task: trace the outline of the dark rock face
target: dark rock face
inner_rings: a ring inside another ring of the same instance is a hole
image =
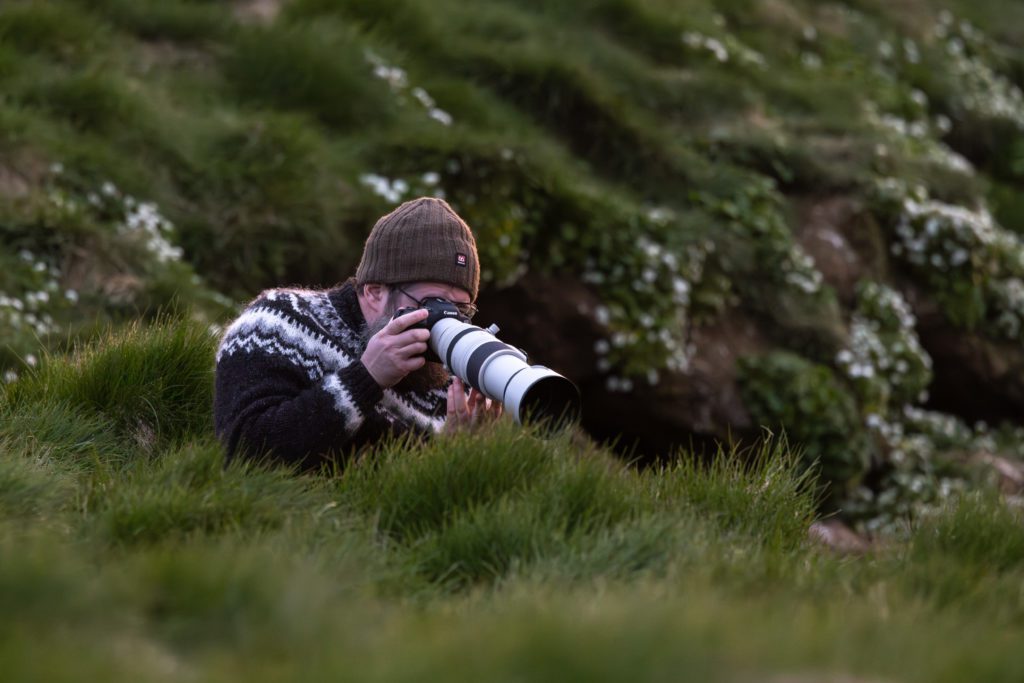
[[[953,414],[970,421],[983,420],[991,422],[1006,421],[1024,423],[1024,346],[1018,343],[993,339],[955,327],[947,320],[935,302],[918,288],[907,285],[904,290],[918,320],[918,331],[921,343],[932,358],[934,378],[929,388],[928,408]]]
[[[969,421],[983,420],[991,422],[1006,421],[1024,423],[1024,350],[1017,344],[993,341],[976,334],[953,329],[947,324],[928,325],[922,324],[919,329],[921,343],[934,360],[934,378],[929,390],[930,397],[926,405],[932,409],[957,415]]]
[[[595,438],[614,442],[621,454],[644,461],[671,454],[677,447],[714,448],[714,441],[740,435],[754,427],[743,405],[736,382],[736,361],[740,356],[763,351],[767,345],[754,322],[733,311],[711,324],[693,330],[695,353],[687,373],[663,374],[654,386],[640,379],[629,393],[610,392],[606,387],[606,375],[598,371],[594,343],[606,335],[590,313],[601,303],[588,287],[570,280],[541,277],[533,277],[504,290],[485,290],[480,296],[481,323],[498,322],[502,339],[523,348],[534,362],[547,365],[576,382],[583,396],[583,427]]]

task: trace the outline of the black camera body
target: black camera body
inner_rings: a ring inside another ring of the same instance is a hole
[[[435,297],[429,297],[422,300],[424,305],[419,308],[411,307],[404,307],[397,310],[393,316],[393,318],[416,311],[422,308],[428,310],[428,317],[421,321],[408,327],[407,329],[423,329],[430,330],[440,319],[451,318],[464,322],[468,322],[455,305],[446,299]]]
[[[422,300],[423,305],[419,308],[413,307],[404,307],[397,310],[394,314],[392,319],[424,308],[429,312],[426,318],[405,329],[420,329],[431,330],[436,323],[443,319],[453,319],[463,322],[468,322],[467,318],[461,314],[457,307],[448,300],[438,297],[428,297]],[[430,362],[443,362],[428,345],[428,349],[425,354],[425,359]]]

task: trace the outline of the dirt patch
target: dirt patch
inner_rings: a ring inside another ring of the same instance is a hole
[[[869,540],[851,529],[839,519],[828,519],[812,523],[808,530],[810,540],[840,554],[861,554],[871,550],[871,544]]]
[[[814,259],[826,282],[835,289],[841,303],[848,308],[854,305],[856,284],[861,280],[888,281],[893,270],[887,239],[883,229],[863,201],[846,195],[832,195],[823,197],[790,197],[798,220],[795,236],[801,245]]]
[[[138,62],[137,69],[144,74],[155,68],[165,68],[176,69],[180,68],[201,70],[213,66],[216,58],[208,52],[196,47],[185,46],[171,41],[163,40],[156,40],[143,43],[140,52],[141,57]]]
[[[277,18],[285,0],[239,0],[233,3],[233,13],[238,20],[244,23],[271,23]]]
[[[846,196],[804,199],[795,201],[798,218],[796,237],[799,243],[812,258],[824,277],[825,282],[834,288],[841,302],[847,305],[852,304],[857,283],[872,270],[869,254],[864,254],[863,234],[858,229],[863,219],[864,212],[860,203]]]
[[[17,199],[26,197],[36,188],[40,186],[46,173],[46,165],[43,160],[27,152],[16,152],[0,163],[0,198],[9,199]]]

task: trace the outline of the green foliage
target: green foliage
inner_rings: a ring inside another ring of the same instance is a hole
[[[69,62],[81,59],[101,48],[104,41],[111,39],[104,27],[94,17],[70,3],[14,0],[0,9],[0,45],[8,44],[23,52],[40,54]]]
[[[296,25],[248,30],[239,35],[225,61],[225,75],[232,87],[245,99],[287,110],[305,110],[327,125],[345,130],[372,127],[388,120],[394,113],[396,104],[386,85],[374,78],[359,37],[353,31],[319,25]]]
[[[73,487],[73,483],[69,477],[46,461],[33,461],[9,458],[0,459],[0,517],[11,520],[21,520],[46,517],[61,509]],[[12,439],[0,440],[0,449],[8,453],[14,450],[15,446]]]
[[[136,439],[141,449],[150,450],[198,430],[209,429],[213,374],[212,356],[216,341],[204,326],[185,322],[148,327],[133,325],[120,334],[111,334],[68,358],[54,357],[44,359],[39,369],[26,375],[8,389],[7,400],[10,410],[27,410],[35,404],[67,404],[110,421],[119,436]]]
[[[170,40],[183,43],[201,42],[225,37],[231,26],[227,8],[220,3],[185,0],[88,0],[91,4],[117,26],[145,40]]]
[[[184,180],[198,205],[180,218],[181,246],[192,256],[191,263],[223,291],[246,293],[256,291],[266,284],[302,279],[330,284],[343,278],[345,262],[352,262],[358,248],[344,228],[363,214],[357,208],[336,193],[337,174],[325,163],[324,140],[315,127],[302,117],[267,113],[233,122],[205,140],[198,153],[202,161],[188,171]]]
[[[114,478],[107,474],[94,481],[89,503],[100,534],[116,544],[146,544],[198,534],[215,535],[237,530],[253,533],[280,527],[294,510],[280,503],[287,499],[315,498],[317,494],[306,483],[283,471],[268,472],[238,464],[224,468],[222,448],[212,444],[191,444],[181,449],[163,453],[155,464],[143,461]]]
[[[804,464],[799,449],[792,449],[784,432],[777,439],[767,432],[757,445],[742,449],[735,447],[728,451],[720,447],[708,463],[692,457],[681,457],[654,481],[659,495],[682,500],[699,515],[714,520],[725,534],[752,535],[763,546],[774,549],[800,547],[804,540],[804,531],[814,519],[818,501],[814,497],[816,472]]]
[[[978,494],[962,498],[946,515],[926,520],[913,534],[911,552],[919,559],[932,559],[938,557],[955,557],[960,564],[981,573],[1004,574],[1024,566],[1024,521],[1019,513],[993,497]]]
[[[724,230],[714,237],[717,252],[709,268],[725,275],[730,291],[726,296],[726,302],[736,304],[742,301],[744,306],[771,319],[771,324],[795,347],[813,357],[830,357],[838,348],[841,338],[839,310],[834,291],[824,283],[823,277],[811,258],[793,237],[784,213],[782,200],[771,180],[748,178],[746,184],[721,196],[703,192],[698,199]]]
[[[822,482],[831,484],[830,496],[839,496],[856,484],[866,471],[872,449],[864,433],[854,399],[828,367],[812,363],[792,353],[778,351],[763,356],[742,358],[739,364],[740,384],[745,403],[756,423],[770,427],[784,429],[793,441],[802,445],[806,464],[819,463]]]
[[[107,75],[98,73],[85,73],[61,77],[29,85],[23,97],[28,104],[39,108],[48,114],[63,119],[81,131],[102,134],[111,134],[121,127],[134,126],[145,116],[144,105],[120,83]]]

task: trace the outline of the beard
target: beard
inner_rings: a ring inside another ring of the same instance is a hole
[[[449,373],[441,363],[427,361],[424,366],[411,372],[391,388],[402,393],[410,392],[425,393],[430,391],[447,387],[451,377]],[[388,311],[372,322],[368,322],[361,340],[364,349],[371,338],[381,330],[390,322],[397,307],[390,305]]]

